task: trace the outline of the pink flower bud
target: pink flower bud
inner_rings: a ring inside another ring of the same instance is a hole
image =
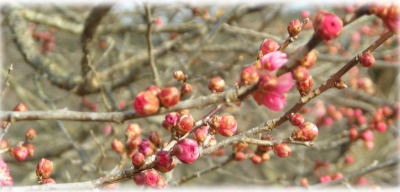
[[[12,148],[11,149],[11,153],[14,158],[19,161],[23,161],[27,159],[29,154],[29,152],[27,148],[23,146],[17,146]]]
[[[197,142],[201,143],[202,142],[206,139],[208,132],[208,131],[210,127],[207,125],[203,125],[205,126],[202,126],[198,128],[194,131],[194,138],[195,138]]]
[[[190,131],[193,127],[194,125],[194,121],[193,117],[189,114],[187,115],[185,115],[181,116],[178,122],[177,126],[177,130],[179,134],[179,135],[183,135]]]
[[[287,54],[279,51],[273,51],[275,52],[271,52],[265,55],[260,59],[261,65],[263,69],[267,69],[269,71],[273,71],[280,68],[281,67],[287,63]]]
[[[303,18],[309,18],[311,14],[310,13],[310,12],[306,10],[302,10],[304,11],[301,11],[300,16]]]
[[[300,128],[293,131],[291,136],[294,140],[301,141],[311,141],[315,139],[318,135],[318,129],[315,124],[309,122],[305,122]]]
[[[126,134],[127,138],[130,138],[137,137],[141,135],[142,130],[139,125],[140,124],[133,123],[129,123],[126,129],[125,130],[125,136]]]
[[[120,154],[122,154],[124,151],[124,147],[122,143],[122,142],[117,139],[113,139],[111,145],[112,149],[116,152]]]
[[[222,92],[223,92],[225,88],[225,81],[220,77],[215,77],[211,79],[208,85],[209,91],[210,89],[213,93]]]
[[[283,109],[287,102],[285,97],[284,95],[273,92],[268,92],[270,93],[265,94],[263,98],[263,105],[270,109],[270,110],[275,111],[280,111]]]
[[[273,147],[275,155],[277,155],[279,157],[283,157],[283,158],[287,157],[291,155],[292,151],[288,144],[284,143],[278,143],[273,146]]]
[[[374,139],[374,133],[370,130],[366,130],[361,133],[361,138],[365,141],[373,141]]]
[[[314,29],[317,34],[323,39],[326,40],[330,40],[335,38],[339,36],[342,31],[343,26],[343,22],[337,15],[323,11],[320,11],[316,16],[316,18],[314,22]]]
[[[361,177],[357,179],[356,184],[360,186],[364,186],[368,184],[368,179],[364,177]]]
[[[124,101],[119,101],[118,104],[118,108],[121,110],[125,108],[126,106],[126,102]]]
[[[172,113],[168,113],[165,117],[165,124],[171,126],[175,126],[178,122],[180,117],[179,113],[175,112],[170,112]]]
[[[132,164],[135,168],[136,169],[142,166],[145,162],[145,157],[142,153],[138,152],[136,152],[132,155],[131,160]]]
[[[277,51],[279,49],[279,45],[276,41],[269,39],[265,39],[260,46],[260,51],[261,49],[262,55],[263,55],[273,52]]]
[[[223,136],[229,137],[233,135],[237,132],[237,122],[235,118],[231,115],[226,114],[219,116],[215,116],[212,120],[212,125],[218,132],[220,134]]]
[[[149,115],[156,113],[159,109],[159,107],[160,103],[158,98],[154,94],[152,91],[141,91],[136,97],[133,103],[132,104],[137,113],[144,116]]]
[[[387,130],[387,126],[386,123],[382,122],[378,122],[376,126],[376,130],[380,132],[385,132]]]
[[[165,151],[161,151],[156,154],[155,165],[155,169],[159,171],[164,173],[167,172],[171,171],[176,165],[176,164],[173,159],[170,153],[171,152]]]
[[[24,112],[28,111],[28,109],[26,105],[22,103],[20,103],[14,107],[14,111],[20,112]]]
[[[319,181],[321,183],[327,183],[331,182],[331,177],[328,175],[322,175],[324,176],[320,176]]]
[[[290,37],[292,37],[296,36],[301,32],[302,28],[302,24],[299,19],[295,19],[290,22],[289,23],[287,29],[288,32]]]
[[[196,141],[191,139],[182,139],[184,140],[180,140],[175,146],[173,151],[177,158],[184,163],[188,163],[189,164],[194,162],[198,159],[200,154],[199,152],[198,145]]]
[[[180,91],[175,87],[166,87],[165,89],[164,87],[158,95],[159,98],[162,105],[166,107],[171,107],[177,104],[180,100]]]
[[[242,152],[238,151],[240,152],[236,152],[235,155],[235,160],[238,161],[242,161],[246,159],[246,155]]]
[[[51,174],[53,170],[53,162],[47,159],[43,158],[39,161],[39,162],[36,167],[36,174],[38,177],[43,179],[48,178]]]
[[[328,126],[326,127],[332,126],[333,122],[333,118],[329,116],[326,116],[322,118],[322,125],[324,126]]]
[[[261,156],[260,156],[256,154],[254,154],[251,158],[251,162],[252,160],[253,164],[259,164],[263,161],[262,160]]]
[[[291,124],[295,126],[299,126],[303,125],[305,119],[304,118],[300,113],[297,113],[293,115],[290,119]]]
[[[151,141],[147,139],[143,139],[139,145],[139,152],[143,153],[146,156],[152,155],[155,151],[155,147]]]
[[[351,164],[355,161],[354,160],[353,156],[346,156],[345,159],[345,163],[347,164]]]
[[[259,75],[256,67],[254,66],[256,65],[247,65],[249,66],[245,66],[241,72],[241,80],[242,84],[247,85],[252,84],[258,82],[259,78]]]
[[[375,63],[375,59],[373,55],[369,52],[367,52],[363,54],[360,58],[360,63],[365,67],[370,67],[374,65]]]

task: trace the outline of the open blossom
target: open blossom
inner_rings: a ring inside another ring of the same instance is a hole
[[[287,54],[279,51],[273,51],[275,52],[271,52],[263,56],[260,61],[261,61],[261,65],[263,69],[267,69],[269,71],[273,71],[280,68],[281,67],[286,64],[288,60],[287,58]]]
[[[292,78],[292,73],[286,73],[286,74],[279,76],[277,80],[278,82],[274,91],[281,94],[286,93],[292,88],[295,82],[294,81],[293,76]]]
[[[3,158],[0,157],[0,186],[9,186],[13,185],[13,179],[10,174],[10,171],[6,162],[4,162]]]
[[[276,93],[277,92],[271,92],[266,94],[265,93],[263,100],[263,105],[264,105],[270,109],[270,110],[275,111],[281,111],[286,104],[287,103],[286,98],[284,95]]]

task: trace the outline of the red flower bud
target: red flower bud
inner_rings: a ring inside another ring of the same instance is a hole
[[[322,175],[324,176],[320,176],[319,181],[321,183],[327,183],[331,182],[332,179],[331,178],[329,175]]]
[[[199,152],[198,145],[196,141],[191,139],[185,139],[181,140],[175,145],[173,153],[175,154],[178,159],[184,163],[188,163],[189,164],[194,162],[198,159],[200,154]]]
[[[265,39],[262,43],[260,47],[260,49],[263,55],[264,55],[271,52],[277,51],[279,49],[279,45],[276,41],[269,39]]]
[[[294,131],[293,131],[291,136],[294,140],[301,141],[311,141],[315,139],[318,135],[318,129],[315,124],[308,122],[307,122],[303,124],[304,125],[300,127],[302,128],[297,129]]]
[[[352,141],[353,141],[357,140],[359,135],[357,129],[354,127],[353,127],[349,129],[349,136]]]
[[[116,152],[120,154],[122,154],[124,150],[124,146],[123,146],[122,142],[117,139],[113,139],[111,145],[112,149]]]
[[[151,141],[147,139],[143,139],[139,145],[139,152],[143,153],[146,156],[152,155],[155,151],[155,147]]]
[[[136,152],[132,155],[131,160],[132,164],[135,168],[136,169],[137,169],[142,166],[145,162],[145,157],[142,153],[138,152]]]
[[[235,160],[238,161],[242,161],[246,159],[246,156],[243,152],[239,151],[235,153]]]
[[[157,183],[158,183],[161,176],[156,170],[152,169],[148,169],[134,175],[134,180],[137,185],[141,185],[153,187],[157,187]]]
[[[211,79],[208,85],[209,90],[213,92],[213,93],[222,92],[224,91],[225,87],[225,81],[220,77],[215,77]]]
[[[24,112],[29,110],[28,109],[26,105],[22,103],[20,103],[14,107],[14,111],[20,112]]]
[[[125,136],[126,134],[127,138],[131,138],[140,136],[142,131],[139,125],[140,124],[133,123],[129,123],[125,131]]]
[[[179,134],[179,135],[183,135],[190,131],[193,127],[194,125],[194,121],[193,117],[189,114],[187,115],[185,115],[181,116],[178,122],[177,126],[177,130]]]
[[[387,13],[385,17],[383,18],[384,22],[389,29],[395,33],[398,33],[400,30],[400,9],[398,5],[394,3],[387,9]]]
[[[255,164],[260,164],[262,161],[262,159],[259,155],[255,154],[251,157],[252,162]]]
[[[287,29],[288,32],[290,37],[292,37],[296,36],[301,32],[302,28],[302,24],[299,19],[295,19],[290,22],[289,23]]]
[[[132,104],[137,113],[144,116],[149,115],[156,113],[159,109],[159,104],[160,106],[159,100],[156,96],[152,91],[141,91],[136,97],[133,103]]]
[[[346,156],[345,159],[345,163],[347,164],[351,164],[355,161],[354,160],[353,156]]]
[[[378,122],[376,125],[376,130],[380,132],[385,132],[386,131],[388,127],[387,127],[386,123],[382,122]]]
[[[155,165],[155,169],[159,171],[164,173],[167,172],[171,171],[176,165],[176,161],[175,163],[174,161],[170,153],[171,152],[165,151],[161,151],[156,154]]]
[[[374,139],[374,133],[370,130],[366,130],[361,133],[361,138],[365,141],[373,141]]]
[[[11,149],[11,153],[14,158],[18,161],[23,161],[27,159],[29,154],[29,152],[27,148],[23,146],[17,146],[12,148]]]
[[[259,78],[259,75],[256,67],[254,66],[256,65],[248,65],[243,68],[241,72],[241,82],[243,85],[247,85],[252,84],[258,82]]]
[[[303,116],[299,113],[297,113],[293,115],[290,119],[291,124],[295,126],[299,126],[303,125],[303,124],[305,120]]]
[[[36,136],[36,130],[32,128],[28,129],[25,133],[25,136],[27,140],[31,140],[35,138]]]
[[[53,162],[47,159],[43,158],[39,161],[39,162],[36,167],[36,175],[40,178],[42,179],[49,178],[53,170]]]
[[[279,157],[283,157],[283,158],[287,157],[291,155],[292,151],[288,144],[284,143],[278,143],[273,146],[273,147],[275,155],[277,155]]]
[[[375,59],[373,55],[369,52],[367,52],[363,54],[360,58],[360,63],[365,67],[370,67],[374,65],[375,63]]]
[[[175,87],[166,87],[165,89],[164,87],[158,95],[159,98],[162,105],[166,107],[171,107],[177,104],[180,100],[180,94],[179,90]]]
[[[330,40],[335,38],[339,36],[342,31],[343,27],[343,22],[337,15],[330,13],[322,11],[320,11],[316,16],[316,18],[314,22],[314,29],[317,34],[323,39],[326,40]]]
[[[226,114],[219,116],[215,116],[212,120],[212,125],[218,132],[220,135],[228,137],[234,135],[237,131],[237,122],[235,118],[231,115]]]

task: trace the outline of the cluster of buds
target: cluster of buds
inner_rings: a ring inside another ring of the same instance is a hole
[[[43,32],[36,32],[35,30],[36,26],[34,24],[29,26],[29,30],[33,37],[38,40],[41,41],[41,49],[42,53],[46,53],[51,52],[55,49],[56,43],[56,39],[53,33],[55,32],[55,28],[51,28],[47,31]]]
[[[374,3],[369,6],[369,9],[370,13],[374,14],[378,17],[382,19],[385,25],[392,31],[396,33],[400,32],[400,24],[399,26],[400,20],[400,13],[398,4],[394,3],[390,5],[386,4],[378,3]]]
[[[297,127],[298,128],[294,130],[291,135],[291,138],[297,141],[313,141],[318,135],[318,127],[314,124],[310,122],[305,122],[304,118],[300,113],[296,113],[291,116],[289,120],[290,120],[291,124]]]
[[[39,161],[39,162],[36,167],[36,174],[38,178],[39,183],[44,184],[46,184],[55,183],[54,179],[50,178],[51,173],[52,175],[53,169],[53,162],[47,159],[43,158]]]
[[[13,147],[9,147],[8,144],[9,143],[5,140],[2,140],[1,143],[1,148],[5,148],[5,149],[9,148],[10,153],[12,157],[13,157],[18,161],[23,161],[27,159],[28,158],[33,156],[36,149],[36,147],[31,143],[32,141],[36,136],[36,130],[32,128],[29,128],[25,133],[25,140],[21,142],[17,145]]]
[[[292,71],[293,77],[296,81],[296,86],[298,90],[301,95],[305,95],[310,92],[313,87],[314,83],[312,76],[310,75],[308,71],[315,63],[317,59],[317,52],[316,50],[312,50],[299,61],[299,65]]]
[[[165,107],[171,107],[177,104],[180,100],[180,91],[175,87],[166,87],[161,89],[156,86],[153,85],[148,88],[144,91],[140,92],[132,103],[133,108],[135,109],[137,113],[144,116],[151,115],[157,113],[161,105]]]
[[[228,114],[224,114],[220,116],[214,116],[211,121],[211,127],[222,136],[229,137],[233,135],[237,132],[237,122],[234,116]]]

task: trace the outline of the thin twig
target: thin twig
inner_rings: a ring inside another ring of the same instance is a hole
[[[145,12],[147,24],[147,28],[146,37],[147,47],[149,62],[153,73],[154,79],[154,83],[159,87],[161,86],[161,82],[157,67],[156,66],[155,60],[153,52],[152,35],[152,22],[153,24],[151,13],[151,9],[149,4],[147,2],[145,5]]]

